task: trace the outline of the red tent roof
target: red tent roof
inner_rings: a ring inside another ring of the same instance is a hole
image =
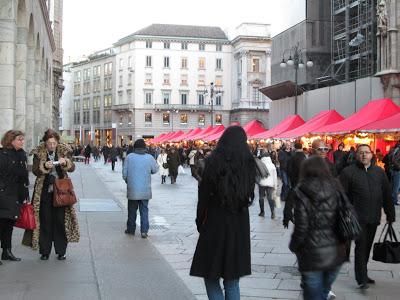
[[[176,132],[172,132],[169,134],[165,136],[159,140],[157,141],[160,143],[165,142],[169,142],[173,140],[175,138],[185,133],[182,131],[178,131]]]
[[[295,138],[303,136],[308,134],[313,131],[318,129],[324,126],[336,123],[344,120],[344,117],[339,114],[336,110],[325,110],[327,111],[322,111],[309,120],[305,123],[296,128],[289,131],[284,132],[275,136],[281,138]]]
[[[222,135],[224,132],[226,128],[225,129],[220,131],[220,132],[210,135],[205,138],[205,141],[209,141],[207,142],[212,141],[219,140]]]
[[[204,135],[204,134],[208,134],[213,128],[211,125],[206,128],[202,130],[202,131],[195,135],[190,136],[190,140],[196,140],[200,139],[197,137]]]
[[[398,113],[388,118],[373,122],[367,125],[360,128],[359,131],[370,132],[393,132],[400,131],[400,113]]]
[[[190,130],[184,133],[185,134],[178,136],[180,137],[175,137],[173,141],[174,142],[178,142],[182,141],[184,137],[192,133],[194,129],[190,129]]]
[[[257,139],[266,139],[271,138],[276,135],[280,134],[286,131],[291,130],[305,123],[305,122],[300,116],[296,115],[292,115],[288,116],[276,126],[268,131],[262,132],[253,136],[252,138]]]
[[[208,136],[213,135],[220,132],[225,130],[225,127],[223,125],[219,125],[214,127],[208,132],[207,133],[203,133],[197,136],[196,139],[201,140],[205,140]]]
[[[153,138],[154,139],[151,139],[147,142],[152,143],[156,143],[158,139],[159,139],[166,135],[168,133],[163,133],[159,135],[158,136]]]
[[[164,133],[158,136],[151,141],[154,143],[159,143],[160,141],[161,140],[167,137],[168,136],[173,134],[175,132],[167,132],[169,133]]]
[[[186,141],[191,140],[191,137],[200,133],[204,129],[198,128],[196,128],[191,131],[193,132],[191,132],[186,135],[181,137],[180,139],[181,141],[186,140]]]
[[[395,114],[400,112],[400,107],[398,106],[390,99],[385,98],[371,101],[365,105],[357,112],[353,114],[344,120],[340,122],[333,124],[325,126],[319,129],[314,131],[313,133],[347,133],[358,129],[373,122],[387,118]]]
[[[243,127],[246,133],[248,138],[251,138],[256,135],[263,132],[266,132],[266,130],[260,121],[256,120],[252,120],[244,126]]]

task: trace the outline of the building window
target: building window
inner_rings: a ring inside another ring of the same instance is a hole
[[[80,100],[76,99],[78,100],[74,100],[74,111],[80,111]]]
[[[199,60],[199,69],[205,69],[205,58],[204,57],[200,57]]]
[[[111,62],[104,64],[104,76],[111,75],[112,73],[112,62]]]
[[[205,114],[199,114],[198,121],[198,125],[203,126],[205,125]]]
[[[132,125],[132,120],[133,116],[132,112],[129,112],[128,117],[128,126]]]
[[[181,44],[181,49],[183,50],[187,50],[188,48],[188,43],[184,42],[182,43]]]
[[[150,73],[146,73],[145,76],[145,84],[152,84],[152,74]]]
[[[170,85],[170,74],[164,74],[163,80],[163,84],[166,85]]]
[[[90,69],[88,68],[89,69],[85,69],[84,72],[84,80],[90,80]]]
[[[215,124],[217,125],[221,125],[222,123],[222,115],[220,114],[216,114],[215,117]]]
[[[123,103],[123,93],[124,92],[120,91],[118,93],[118,103],[121,104]]]
[[[75,112],[74,115],[74,124],[76,125],[80,124],[80,112]]]
[[[90,122],[90,111],[84,111],[83,114],[83,123],[85,124],[89,124]]]
[[[204,51],[205,49],[205,44],[201,43],[199,45],[199,49],[200,51]]]
[[[198,105],[203,106],[204,104],[204,94],[199,93],[198,96]]]
[[[119,68],[122,69],[123,69],[123,62],[124,64],[122,57],[119,61]]]
[[[222,95],[217,95],[215,99],[215,105],[217,106],[221,106],[222,104]]]
[[[74,82],[80,82],[81,80],[81,71],[76,71],[74,74]]]
[[[187,105],[187,95],[188,97],[187,93],[182,93],[180,99],[181,97],[181,104],[183,105]]]
[[[260,62],[259,58],[253,58],[252,63],[252,71],[255,72],[259,72],[259,60]]]
[[[112,77],[107,77],[109,78],[105,78],[104,81],[104,88],[105,92],[107,90],[112,90]]]
[[[112,105],[112,95],[108,95],[104,96],[104,107],[111,107]]]
[[[162,99],[164,105],[165,103],[165,105],[170,103],[170,93],[168,92],[163,92]]]
[[[253,87],[253,99],[256,103],[257,102],[260,100],[260,94],[258,88],[259,87]]]
[[[187,124],[188,122],[188,115],[185,113],[184,113],[180,115],[180,124]]]
[[[145,113],[145,123],[152,123],[152,113]]]
[[[186,57],[182,57],[181,60],[181,68],[183,69],[187,69],[187,64],[188,62]]]
[[[101,84],[100,79],[97,79],[93,81],[93,92],[99,92],[101,87]]]
[[[100,110],[94,110],[93,113],[93,123],[95,124],[99,124],[100,122]]]
[[[101,66],[99,65],[94,67],[93,68],[93,77],[95,78],[100,77],[101,73],[100,75],[101,70]]]
[[[104,110],[104,122],[107,123],[111,122],[112,120],[112,111],[110,110]]]
[[[181,85],[186,86],[188,85],[188,75],[186,74],[181,74]]]
[[[76,96],[80,95],[81,91],[81,86],[78,82],[78,84],[75,84],[74,87],[74,96]]]
[[[93,97],[93,109],[101,108],[100,107],[100,96],[97,96]]]
[[[168,57],[164,57],[164,68],[169,68],[170,66],[170,58]]]
[[[241,58],[238,62],[238,74],[241,74],[242,72],[242,60]]]
[[[165,125],[169,125],[170,123],[170,114],[168,113],[163,113],[163,124]]]
[[[198,85],[200,86],[204,86],[205,84],[205,75],[201,74],[199,75],[198,76]]]
[[[170,49],[170,43],[168,42],[164,42],[164,49]]]
[[[221,58],[217,58],[216,61],[216,69],[218,70],[222,70],[222,59]]]
[[[152,92],[145,92],[145,104],[152,104]]]
[[[152,48],[152,42],[150,41],[146,41],[146,48]]]
[[[130,55],[128,58],[128,68],[130,68],[131,70],[132,66],[132,58]]]
[[[146,56],[146,67],[152,67],[152,57],[150,56]]]
[[[132,75],[130,72],[128,75],[128,81],[127,85],[129,86],[132,85]]]
[[[83,101],[83,110],[89,110],[90,108],[90,101],[89,103],[90,99],[88,98],[84,98]]]
[[[131,90],[127,90],[127,98],[130,103],[132,99],[132,91]]]
[[[222,76],[218,75],[217,77],[216,75],[215,82],[215,86],[217,87],[221,87],[222,85]]]
[[[119,87],[122,87],[123,85],[123,75],[120,75],[119,78]]]
[[[222,50],[222,45],[218,44],[216,46],[216,51],[221,52]]]
[[[239,99],[241,99],[242,95],[242,87],[243,86],[239,85],[237,86],[238,98]]]

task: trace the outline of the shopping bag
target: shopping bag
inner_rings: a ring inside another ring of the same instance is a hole
[[[379,239],[377,243],[374,243],[373,248],[373,260],[378,261],[385,263],[395,264],[400,263],[400,244],[397,239],[395,232],[391,224],[387,223],[384,227],[382,231]],[[386,233],[385,233],[383,241],[381,240],[383,233],[386,228]],[[389,235],[389,240],[388,238]]]
[[[16,227],[24,229],[33,230],[36,228],[36,224],[34,214],[33,206],[29,203],[24,203],[21,207],[20,211],[20,215],[14,225]]]
[[[179,165],[178,170],[178,174],[185,175],[183,174],[187,174],[186,173],[182,165]]]

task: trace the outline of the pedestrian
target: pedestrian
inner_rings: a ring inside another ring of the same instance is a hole
[[[111,161],[112,172],[113,171],[115,171],[115,164],[117,160],[118,154],[118,152],[114,145],[113,144],[109,152],[109,158]]]
[[[193,177],[198,181],[198,186],[200,186],[205,167],[205,162],[206,158],[210,156],[212,152],[213,151],[209,148],[205,148],[204,151],[202,148],[202,154],[198,156],[197,157],[195,164],[194,173]]]
[[[123,178],[127,185],[128,213],[127,228],[125,231],[126,234],[134,235],[136,228],[137,209],[139,208],[140,216],[140,222],[141,238],[147,238],[148,236],[149,225],[148,210],[148,205],[149,201],[152,197],[151,180],[151,174],[155,174],[158,170],[157,164],[153,156],[146,153],[146,145],[144,139],[139,139],[135,141],[133,148],[133,152],[128,155],[124,164],[122,174]]]
[[[69,146],[60,142],[60,135],[52,129],[48,129],[44,134],[41,144],[31,152],[34,156],[33,161],[32,171],[36,178],[34,192],[32,202],[37,226],[35,230],[26,230],[24,235],[23,244],[31,247],[35,250],[39,249],[41,256],[41,260],[48,260],[53,244],[58,260],[65,260],[68,242],[79,242],[79,228],[76,213],[73,206],[53,207],[53,195],[54,191],[53,186],[56,178],[62,179],[68,177],[67,172],[72,172],[76,169],[71,157],[71,150]]]
[[[263,217],[265,216],[264,205],[264,201],[266,196],[270,209],[271,213],[271,219],[275,219],[275,204],[274,197],[276,197],[277,185],[278,184],[276,168],[267,152],[263,152],[261,155],[261,162],[266,166],[269,175],[266,177],[261,179],[258,184],[259,188],[259,199],[260,211],[259,216]]]
[[[91,152],[92,154],[92,149],[89,143],[85,148],[84,152],[85,158],[85,164],[89,164],[90,160]]]
[[[371,164],[373,154],[369,145],[362,144],[357,147],[355,158],[356,162],[342,170],[339,178],[350,201],[353,205],[358,216],[358,220],[361,226],[362,230],[360,237],[355,240],[355,277],[360,289],[364,289],[368,288],[369,284],[373,284],[376,282],[368,276],[367,266],[377,227],[381,220],[381,211],[383,206],[386,216],[387,222],[391,223],[395,221],[395,212],[393,202],[391,199],[391,192],[390,185],[385,173],[381,168]]]
[[[18,261],[22,260],[14,256],[12,252],[12,236],[14,224],[20,213],[20,208],[23,202],[29,200],[29,193],[28,189],[29,183],[26,154],[23,149],[24,143],[24,136],[23,132],[16,130],[9,130],[3,135],[1,142],[2,147],[0,150],[0,235],[2,251],[1,260]],[[0,260],[0,266],[2,263]]]
[[[167,160],[169,168],[169,175],[171,178],[171,184],[175,184],[178,174],[178,168],[181,163],[178,152],[176,151],[175,147],[171,147],[167,157]]]
[[[345,165],[345,156],[346,154],[344,150],[344,143],[340,143],[338,146],[338,149],[333,153],[334,163],[337,175],[338,173],[339,175]]]
[[[326,144],[322,139],[317,139],[312,142],[311,155],[314,156],[318,156],[322,158],[327,165],[332,175],[332,176],[336,177],[337,174],[336,171],[335,165],[329,160],[327,156],[329,151],[329,147]]]
[[[392,186],[392,200],[395,205],[399,205],[398,200],[398,195],[400,191],[400,141],[398,142],[397,142],[395,146],[389,153],[388,159],[389,163],[389,165],[388,163],[390,175]]]
[[[188,155],[190,168],[191,170],[191,174],[194,178],[195,169],[194,171],[195,167],[195,156],[197,152],[197,149],[194,147],[192,147],[192,149],[189,153]]]
[[[104,164],[107,164],[108,159],[110,151],[110,147],[109,149],[108,145],[104,145],[102,148],[102,152],[104,160]]]
[[[169,168],[167,160],[168,156],[165,150],[166,149],[162,149],[160,154],[159,154],[157,158],[157,162],[159,167],[161,178],[161,184],[162,184],[166,183],[166,179],[169,174]]]
[[[286,142],[288,143],[283,144],[282,148],[279,150],[278,154],[278,158],[280,166],[280,172],[282,181],[281,198],[284,202],[285,201],[287,196],[288,196],[290,189],[290,184],[287,172],[287,168],[288,162],[291,156],[290,142]]]
[[[341,200],[339,190],[341,189],[340,184],[332,175],[327,165],[321,157],[314,156],[303,161],[301,166],[300,175],[300,180],[295,190],[295,225],[289,246],[289,249],[296,254],[298,261],[298,267],[302,277],[302,284],[305,300],[323,299],[327,299],[333,283],[338,275],[340,268],[346,257],[346,248],[344,242],[339,240],[336,226]]]
[[[246,134],[241,126],[231,126],[225,130],[218,143],[217,147],[206,161],[205,168],[199,190],[199,197],[197,207],[196,225],[199,232],[199,237],[191,266],[190,275],[204,278],[208,299],[225,299],[220,284],[220,277],[223,279],[226,300],[240,299],[239,279],[243,276],[251,274],[250,249],[250,235],[249,212],[248,207],[254,199],[254,195],[256,168],[254,159],[248,147]]]

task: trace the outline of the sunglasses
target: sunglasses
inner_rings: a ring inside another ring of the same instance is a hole
[[[319,147],[315,149],[321,152],[328,152],[329,150],[329,148],[327,147]]]

